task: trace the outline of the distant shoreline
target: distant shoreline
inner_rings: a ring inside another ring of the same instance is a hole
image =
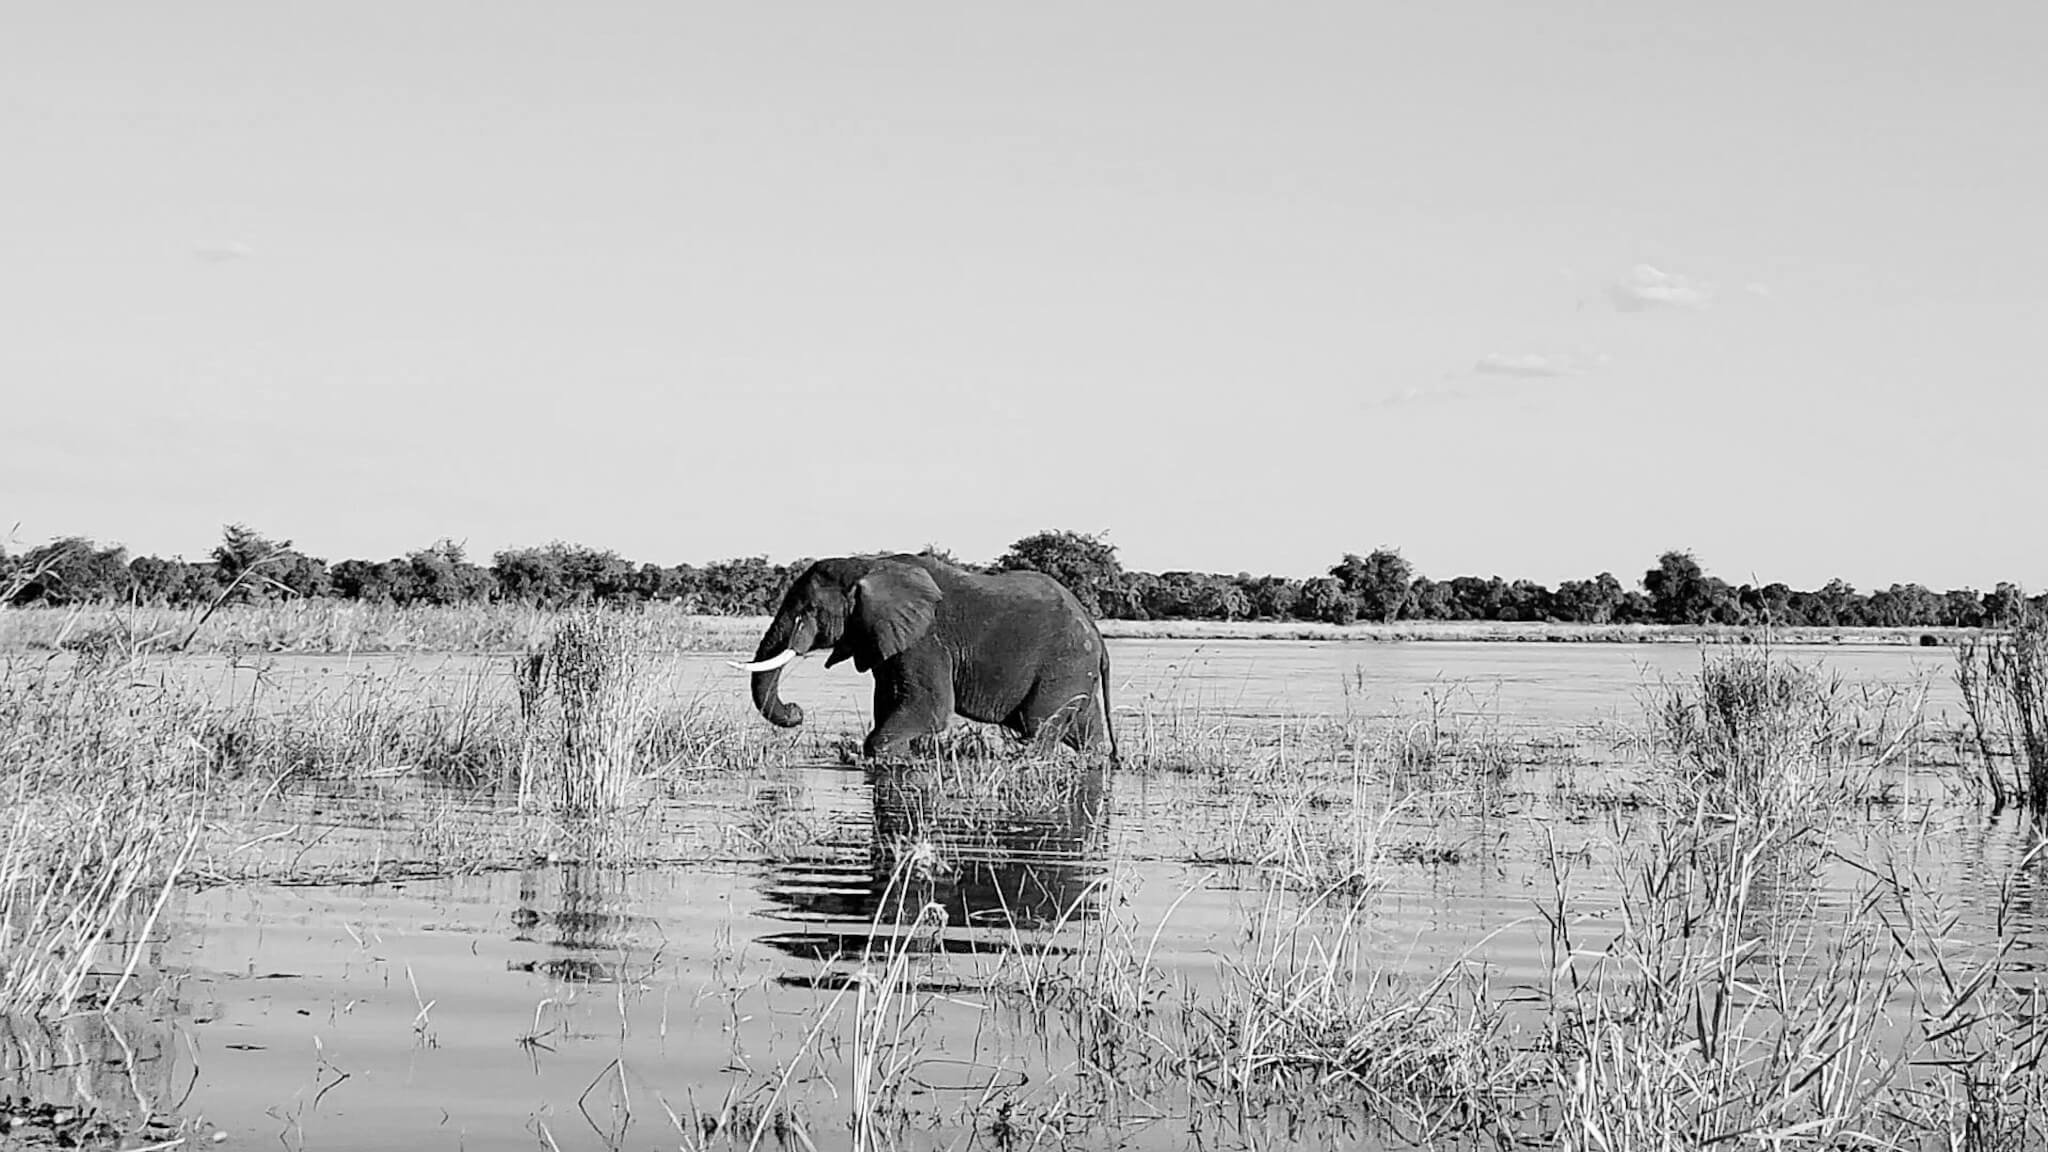
[[[1475,642],[1496,643],[1711,644],[1771,644],[1824,646],[1910,646],[1949,647],[1986,629],[1948,627],[1776,627],[1721,625],[1604,624],[1550,622],[1436,621],[1361,622],[1345,625],[1306,621],[1105,620],[1097,621],[1102,635],[1109,640],[1292,641],[1335,643]],[[749,648],[768,624],[769,617],[694,617],[707,635],[732,636]]]
[[[118,651],[138,647],[159,652],[177,648],[189,635],[191,653],[492,653],[520,651],[551,632],[559,613],[514,605],[397,608],[352,602],[314,601],[227,607],[200,624],[198,612],[100,606],[81,609],[41,608],[0,610],[0,654],[108,646]],[[1098,623],[1104,637],[1119,641],[1374,643],[1445,642],[1949,647],[1988,630],[1938,627],[1792,627],[1473,621],[1360,622],[1347,625],[1304,621],[1103,620]],[[769,622],[768,616],[701,616],[659,604],[632,612],[650,649],[671,652],[752,653]]]
[[[1101,632],[1108,639],[1284,640],[1336,642],[1449,642],[1663,644],[1678,643],[1731,644],[1950,646],[1985,629],[1941,627],[1777,627],[1716,625],[1609,624],[1479,621],[1408,621],[1343,625],[1313,622],[1205,621],[1145,621],[1101,620]]]

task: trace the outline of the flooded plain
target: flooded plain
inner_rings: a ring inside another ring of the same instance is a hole
[[[846,669],[792,668],[782,692],[807,708],[806,756],[749,771],[716,762],[666,765],[606,830],[631,852],[520,861],[473,874],[436,874],[432,859],[507,837],[519,818],[506,791],[394,772],[367,779],[282,782],[220,819],[224,860],[289,857],[294,864],[393,862],[376,884],[224,880],[176,893],[150,953],[162,1019],[83,1018],[33,1036],[16,1025],[0,1065],[0,1090],[40,1100],[88,1097],[111,1115],[154,1116],[114,1142],[144,1147],[169,1118],[196,1142],[283,1148],[1180,1147],[1398,1146],[1417,1139],[1416,1118],[1232,1105],[1210,1089],[1232,1073],[1201,1049],[1216,1012],[1247,1009],[1278,961],[1324,963],[1388,990],[1483,984],[1503,1047],[1539,1045],[1566,955],[1595,952],[1622,930],[1633,874],[1620,846],[1655,843],[1668,823],[1642,781],[1642,735],[1660,683],[1697,675],[1703,651],[1681,645],[1115,642],[1118,733],[1132,766],[958,758],[883,770],[841,761],[832,734],[862,735],[870,681]],[[1961,959],[2005,950],[2007,980],[2037,970],[2048,910],[2028,821],[1991,812],[1950,749],[1930,741],[1859,781],[1859,807],[1780,897],[1817,940],[1871,916],[1869,878],[1884,874],[1932,896],[1942,939]],[[510,692],[495,671],[506,657],[192,660],[172,673],[257,706],[395,681],[454,710]],[[1846,698],[1940,726],[1960,719],[1947,651],[1889,647],[1775,652],[1842,678]],[[675,677],[708,708],[745,709],[745,679],[716,660],[688,658]],[[1810,961],[1767,953],[1752,962],[1781,971]],[[1335,919],[1346,943],[1321,953]],[[1195,748],[1183,763],[1146,751]],[[1328,868],[1365,855],[1367,872]]]

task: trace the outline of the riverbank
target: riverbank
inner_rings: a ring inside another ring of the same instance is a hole
[[[224,608],[202,620],[198,613],[151,608],[91,607],[76,609],[38,608],[0,610],[0,655],[63,650],[340,653],[405,652],[506,652],[522,650],[545,635],[560,614],[514,604],[397,608],[357,602],[316,600]],[[1618,644],[1748,644],[1950,646],[1980,630],[1952,628],[1694,626],[1477,621],[1410,621],[1341,625],[1300,621],[1104,620],[1100,630],[1109,639],[1206,641],[1603,643]],[[769,618],[701,616],[656,603],[632,611],[635,627],[651,650],[751,653]]]
[[[1982,630],[1957,628],[1797,627],[1766,628],[1758,626],[1625,624],[1479,621],[1410,621],[1340,625],[1312,622],[1272,621],[1125,621],[1101,621],[1101,633],[1111,639],[1288,640],[1331,642],[1374,642],[1657,643],[1950,646]]]

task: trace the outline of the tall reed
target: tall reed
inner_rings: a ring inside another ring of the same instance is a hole
[[[59,608],[37,607],[0,610],[0,652],[44,651],[83,646],[132,647],[144,652],[173,648],[192,653],[235,653],[516,652],[543,642],[562,612],[515,603],[407,606],[318,598],[220,605],[212,611],[112,604]],[[663,652],[750,650],[763,625],[759,618],[699,616],[667,603],[605,610],[640,621],[644,644]]]
[[[1651,705],[1650,740],[1664,770],[1685,796],[1702,798],[1717,812],[1794,812],[1816,798],[1867,795],[1876,785],[1876,776],[1910,750],[1922,729],[1924,691],[1856,694],[1838,675],[1773,655],[1767,647],[1702,658],[1701,669],[1690,682],[1661,683]]]
[[[518,659],[514,668],[526,734],[522,752],[519,790],[522,805],[544,793],[550,807],[567,815],[589,815],[617,808],[623,802],[638,763],[637,748],[654,715],[652,669],[633,627],[616,614],[584,609],[564,615],[545,642]]]
[[[1963,698],[1971,735],[1986,782],[1999,806],[2009,799],[2024,802],[2037,811],[2048,810],[2048,616],[2029,611],[2009,632],[1964,639],[1957,647],[1954,675]],[[2012,779],[2008,785],[1999,768],[2002,761],[2012,763]]]
[[[0,844],[0,1011],[53,1015],[118,1003],[136,977],[163,909],[200,836],[207,772],[205,751],[195,737],[197,712],[172,700],[139,698],[123,691],[124,668],[96,668],[64,675],[9,669],[0,675],[0,792],[7,804]]]

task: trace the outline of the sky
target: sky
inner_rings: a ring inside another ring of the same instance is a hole
[[[0,80],[0,526],[11,549],[74,533],[164,555],[203,556],[231,520],[330,558],[395,556],[452,536],[476,555],[560,538],[662,563],[942,547],[977,561],[1042,528],[1106,534],[1127,568],[1317,575],[1345,553],[1395,546],[1424,574],[1564,580],[1610,570],[1630,583],[1673,547],[1730,581],[2047,588],[2048,394],[2048,7],[2035,3],[1643,2],[835,4],[372,2],[34,5],[9,15]]]

